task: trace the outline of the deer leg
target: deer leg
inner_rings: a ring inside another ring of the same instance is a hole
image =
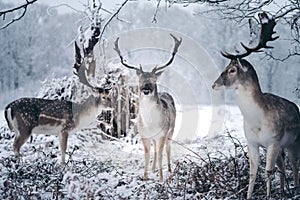
[[[159,181],[162,182],[163,182],[163,178],[162,163],[162,155],[165,142],[165,139],[167,138],[163,137],[159,139],[158,150],[158,157],[159,173]]]
[[[266,166],[266,170],[267,180],[266,179],[267,184],[267,198],[269,198],[271,194],[271,176],[275,167],[275,163],[277,159],[278,155],[280,149],[279,144],[276,143],[271,145],[267,148]]]
[[[157,158],[157,153],[156,140],[153,140],[154,152],[153,162],[152,167],[152,172],[155,173],[156,164]]]
[[[298,148],[296,147],[293,148],[289,148],[287,149],[288,151],[288,155],[291,166],[292,167],[293,175],[294,182],[295,192],[298,193],[299,185],[299,180],[298,171],[299,163],[298,165],[299,159],[298,157],[299,155],[296,149]]]
[[[170,142],[172,142],[168,139],[170,138],[165,139],[167,140],[166,143],[166,149],[167,157],[168,171],[169,172],[171,173],[172,172],[171,165],[171,160],[170,162],[171,158],[171,146]]]
[[[280,152],[278,155],[276,163],[279,169],[280,177],[280,188],[282,196],[284,195],[284,190],[285,174],[285,169],[284,156],[284,152],[282,148]]]
[[[252,195],[256,178],[258,169],[259,159],[260,161],[259,154],[259,148],[258,146],[254,146],[248,145],[248,151],[250,167],[250,171],[249,184],[247,194],[247,199],[250,199]]]
[[[31,134],[30,131],[25,128],[22,131],[22,132],[18,130],[16,130],[16,132],[13,145],[13,150],[18,161],[19,161],[20,157],[21,157],[20,150],[20,149],[22,146],[28,139]]]
[[[145,160],[144,171],[144,175],[143,179],[146,180],[148,180],[148,169],[150,157],[150,150],[151,140],[144,138],[141,139],[144,147],[144,154]]]
[[[64,164],[65,164],[65,156],[67,147],[68,133],[67,131],[62,131],[60,135],[60,141],[61,157],[61,163]]]

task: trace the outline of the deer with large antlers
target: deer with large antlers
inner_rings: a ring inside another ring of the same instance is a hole
[[[171,157],[171,151],[170,140],[172,137],[174,131],[176,114],[175,105],[173,98],[171,95],[165,92],[158,92],[157,82],[157,78],[162,74],[164,69],[172,63],[182,41],[182,38],[178,39],[170,33],[175,43],[171,58],[163,65],[154,67],[151,72],[145,72],[142,68],[142,66],[138,67],[127,64],[124,60],[118,45],[119,38],[116,39],[114,49],[119,55],[122,65],[130,69],[135,70],[139,80],[139,102],[138,125],[138,130],[141,136],[142,143],[144,147],[145,164],[143,180],[148,180],[148,169],[150,157],[150,149],[151,143],[153,143],[154,149],[154,155],[152,167],[152,171],[155,172],[156,164],[156,160],[158,157],[159,175],[159,181],[163,182],[162,161],[162,153],[165,146],[166,146],[168,170],[171,173],[171,165],[170,161]]]
[[[87,73],[87,65],[93,65],[95,61],[94,59],[87,59],[86,57],[92,54],[95,41],[92,43],[85,49],[85,54],[84,59],[81,55],[80,50],[75,42],[76,61],[74,65],[75,73],[79,79],[80,82],[90,88],[91,88],[93,94],[88,97],[86,101],[80,104],[65,100],[50,100],[38,98],[22,98],[14,101],[5,108],[5,117],[11,131],[15,131],[15,136],[13,146],[13,150],[19,161],[20,155],[20,148],[25,143],[32,133],[37,134],[59,135],[61,154],[61,162],[65,164],[65,155],[67,147],[67,141],[70,133],[84,128],[91,123],[104,108],[109,108],[111,103],[109,93],[110,89],[97,87],[90,83],[86,75]]]
[[[269,17],[266,13],[260,13],[259,16],[261,26],[258,46],[251,48],[241,43],[246,51],[245,53],[237,54],[222,53],[223,56],[231,60],[230,64],[228,65],[215,82],[212,87],[217,90],[223,88],[227,89],[231,88],[236,90],[238,104],[244,118],[244,131],[248,146],[248,151],[250,166],[250,174],[247,198],[251,198],[253,191],[258,169],[259,161],[259,147],[263,147],[267,149],[266,164],[266,169],[267,197],[271,196],[271,174],[274,172],[275,164],[278,166],[280,175],[280,187],[282,192],[284,191],[285,165],[283,155],[284,148],[287,150],[290,163],[292,167],[294,181],[294,185],[297,191],[299,185],[298,174],[298,163],[300,152],[300,116],[298,107],[293,103],[288,100],[269,93],[262,93],[258,78],[255,70],[251,64],[243,58],[249,55],[253,52],[258,52],[263,48],[273,48],[267,45],[267,42],[279,38],[271,36],[275,33],[273,30],[276,23],[274,19]]]

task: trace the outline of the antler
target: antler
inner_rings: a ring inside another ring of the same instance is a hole
[[[163,65],[161,66],[157,66],[151,71],[154,73],[158,71],[163,69],[168,66],[173,62],[175,56],[178,51],[179,46],[181,45],[182,40],[181,36],[180,39],[178,39],[172,34],[169,35],[174,39],[175,44],[173,50],[171,58]]]
[[[94,47],[99,40],[100,32],[100,28],[99,26],[91,25],[85,32],[81,26],[79,28],[79,35],[80,41],[83,47],[84,56],[86,57],[87,56],[92,52]]]
[[[273,30],[276,24],[275,19],[273,18],[269,19],[268,15],[264,12],[258,14],[261,26],[260,29],[259,42],[256,46],[252,48],[248,47],[244,44],[241,42],[242,47],[246,50],[246,52],[241,54],[238,54],[234,55],[227,52],[221,52],[221,54],[225,57],[229,59],[236,59],[245,57],[249,55],[253,52],[261,52],[260,48],[274,48],[271,46],[267,46],[267,42],[276,40],[280,36],[272,37],[272,35],[277,32]]]
[[[172,63],[180,45],[182,41],[182,38],[178,39],[172,34],[169,35],[174,39],[174,41],[175,43],[171,58],[169,60],[167,63],[161,66],[157,66],[151,71],[154,73],[158,71],[163,69]],[[127,64],[124,60],[121,54],[118,43],[119,40],[119,36],[114,43],[114,49],[118,54],[120,58],[121,62],[125,67],[139,71],[143,69],[141,67],[139,68],[135,66]]]
[[[73,73],[78,77],[80,82],[87,86],[91,88],[96,88],[96,87],[89,83],[88,79],[87,81],[86,73],[87,69],[82,64],[83,60],[80,52],[80,48],[78,46],[76,42],[75,43],[75,61],[76,61],[73,68],[76,70]]]
[[[125,67],[139,71],[141,68],[138,68],[132,65],[130,65],[124,62],[124,60],[121,54],[121,52],[119,48],[118,42],[119,40],[119,36],[114,43],[115,47],[114,45],[114,49],[118,54],[120,58],[121,62]]]

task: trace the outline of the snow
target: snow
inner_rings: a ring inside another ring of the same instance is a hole
[[[164,183],[158,183],[158,170],[154,173],[149,171],[149,181],[142,181],[144,166],[144,154],[139,135],[133,138],[126,138],[111,140],[105,139],[93,128],[85,129],[70,135],[68,142],[67,165],[60,165],[60,155],[58,136],[34,135],[32,141],[24,144],[21,150],[22,160],[20,164],[15,163],[12,149],[13,135],[8,129],[2,111],[0,117],[0,194],[4,199],[14,196],[18,199],[29,197],[39,199],[161,199],[203,199],[226,198],[230,199],[245,198],[247,188],[249,168],[248,159],[246,155],[246,144],[243,133],[242,114],[237,106],[216,106],[200,105],[196,106],[182,105],[176,105],[177,109],[176,127],[171,147],[172,173],[167,173],[166,152],[163,156],[163,165]],[[263,160],[258,173],[258,178],[254,195],[263,198],[265,194],[265,181],[264,172],[265,160],[262,155]],[[272,185],[278,192],[273,195],[275,199],[279,197],[279,179],[276,175]],[[291,169],[287,168],[287,175],[291,178]],[[288,184],[292,183],[291,179],[287,179]],[[208,171],[212,167],[212,173]]]
[[[92,129],[86,129],[78,132],[70,136],[68,142],[68,151],[73,153],[69,160],[71,166],[64,169],[62,184],[63,182],[64,186],[59,190],[69,198],[73,199],[87,198],[89,194],[100,199],[107,197],[111,194],[117,194],[118,198],[125,199],[129,197],[139,198],[141,194],[149,193],[151,187],[158,188],[158,174],[150,172],[150,181],[145,182],[140,180],[143,174],[144,164],[143,149],[138,136],[132,139],[128,138],[112,141],[103,140],[101,136],[94,134]],[[197,107],[177,105],[178,109],[177,114],[176,128],[173,139],[172,148],[172,168],[175,168],[175,163],[187,156],[195,156],[195,152],[201,156],[205,157],[207,153],[216,150],[221,151],[225,154],[231,154],[234,149],[232,143],[223,139],[204,139],[214,125],[214,123],[221,123],[212,118],[214,107],[202,105]],[[23,145],[21,152],[23,156],[21,165],[23,164],[35,162],[40,159],[47,159],[46,157],[50,155],[50,159],[46,162],[53,162],[55,167],[60,159],[60,152],[58,146],[58,138],[54,136],[34,135],[32,142],[28,142]],[[238,138],[244,143],[242,127],[242,117],[239,109],[235,106],[228,106],[219,108],[218,112],[224,117],[222,127],[217,134],[223,134],[225,130],[230,132],[234,137]],[[8,129],[3,114],[1,114],[0,122],[1,132],[1,147],[0,159],[3,160],[13,157],[12,145],[13,139],[13,135]],[[84,175],[84,172],[76,173],[75,167],[82,162],[90,166],[87,171],[93,168],[93,164],[97,163],[101,166],[107,166],[107,169],[101,170],[98,168],[93,176],[89,177]],[[170,176],[166,168],[166,156],[164,152],[163,162],[164,170],[164,179],[168,180]],[[6,183],[2,177],[0,180],[0,191]],[[48,197],[50,193],[44,192],[41,197]],[[2,166],[2,173],[6,173],[5,168]]]

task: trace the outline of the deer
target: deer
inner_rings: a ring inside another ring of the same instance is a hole
[[[297,191],[299,186],[298,173],[298,164],[300,152],[300,118],[299,109],[296,104],[286,99],[270,93],[264,93],[261,89],[257,74],[254,68],[248,61],[243,58],[254,52],[259,52],[263,49],[274,48],[267,45],[267,42],[276,40],[279,36],[273,36],[276,23],[273,17],[269,17],[265,12],[259,13],[260,31],[258,44],[252,48],[247,46],[241,42],[242,47],[246,50],[244,53],[231,54],[225,51],[221,53],[224,57],[231,60],[229,64],[219,76],[212,86],[214,90],[227,89],[234,89],[237,96],[237,103],[243,116],[243,120],[244,132],[247,143],[250,168],[250,174],[247,195],[247,200],[252,197],[260,159],[259,152],[260,147],[267,149],[266,158],[266,168],[265,166],[267,193],[266,196],[269,198],[271,194],[271,176],[274,171],[276,163],[280,176],[280,189],[282,193],[284,192],[285,164],[283,154],[285,149],[287,151],[289,160],[293,171],[294,186]]]
[[[119,48],[119,38],[116,39],[114,45],[114,49],[117,53],[120,59],[122,65],[132,70],[135,70],[139,81],[139,101],[137,129],[138,129],[144,149],[144,159],[145,159],[143,180],[148,181],[148,169],[150,157],[150,148],[152,142],[154,149],[154,154],[152,166],[152,172],[155,173],[157,160],[158,158],[159,178],[159,182],[163,182],[162,159],[163,148],[166,146],[168,172],[171,172],[171,147],[170,140],[173,135],[175,125],[176,111],[174,100],[170,94],[165,92],[158,92],[157,79],[164,72],[163,70],[172,63],[182,41],[182,38],[178,39],[174,35],[170,34],[174,41],[174,48],[170,59],[164,65],[157,65],[150,71],[144,71],[141,64],[140,67],[134,65],[130,65],[125,62],[123,57]]]
[[[111,87],[106,88],[94,86],[88,79],[87,75],[87,65],[95,65],[95,59],[88,59],[93,53],[93,48],[96,43],[95,40],[95,35],[87,48],[84,49],[84,57],[81,56],[80,49],[75,41],[75,54],[74,74],[79,78],[79,82],[90,88],[92,94],[82,103],[75,103],[71,101],[63,100],[51,100],[39,98],[21,98],[12,102],[6,106],[4,113],[9,129],[16,134],[15,135],[13,145],[13,151],[19,162],[21,155],[19,150],[32,134],[58,135],[60,144],[61,156],[61,163],[64,164],[68,138],[69,134],[86,127],[98,116],[103,109],[109,109],[111,105],[110,94]]]

